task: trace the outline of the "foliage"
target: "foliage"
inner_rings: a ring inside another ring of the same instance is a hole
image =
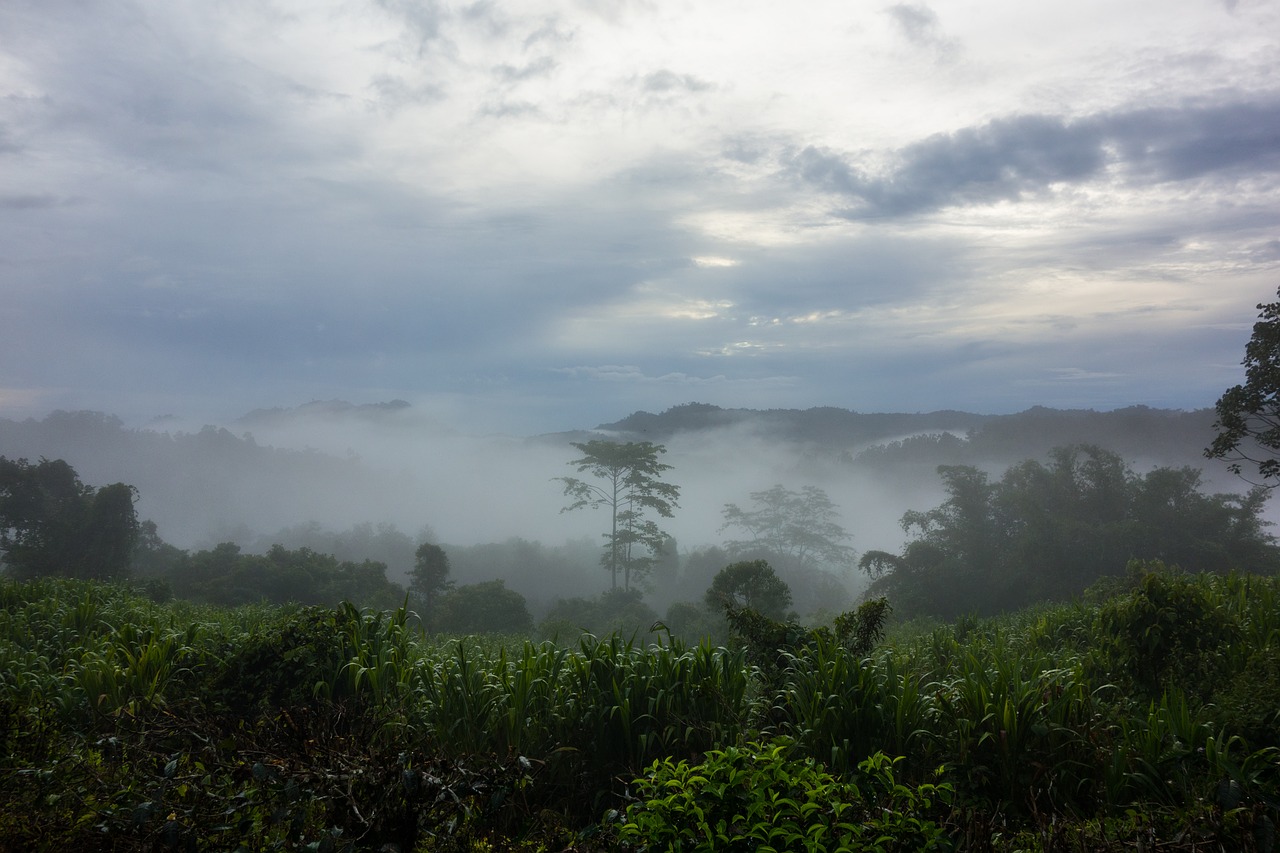
[[[938,469],[949,497],[933,510],[907,512],[901,526],[915,537],[896,555],[874,550],[863,555],[859,566],[873,578],[872,592],[889,595],[900,612],[951,618],[964,613],[990,614],[1015,609],[1040,600],[1063,600],[1080,593],[1102,577],[1120,575],[1131,558],[1152,559],[1223,573],[1236,569],[1270,573],[1280,566],[1280,553],[1261,516],[1266,495],[1261,489],[1242,496],[1200,492],[1200,474],[1190,469],[1159,468],[1136,476],[1116,455],[1096,447],[1074,446],[1055,449],[1047,465],[1031,459],[1009,469],[996,483],[984,472],[968,466],[944,466]]]
[[[252,605],[230,610],[177,601],[160,605],[122,586],[61,579],[0,583],[0,848],[9,849],[189,849],[614,850],[621,846],[696,850],[720,829],[781,848],[804,849],[822,825],[828,842],[847,832],[851,849],[918,849],[930,844],[989,850],[1268,850],[1280,812],[1280,751],[1274,742],[1274,700],[1280,693],[1280,580],[1274,577],[1175,573],[1147,562],[1107,598],[883,636],[888,604],[878,600],[820,630],[745,615],[730,646],[688,645],[673,637],[657,645],[585,634],[572,647],[490,636],[428,639],[404,610]]]
[[[580,598],[560,599],[551,607],[539,626],[539,633],[546,639],[572,640],[584,632],[600,636],[616,633],[626,636],[640,636],[655,640],[654,627],[658,620],[658,614],[644,602],[639,590],[614,589],[606,591],[596,598]]]
[[[662,474],[673,467],[657,460],[666,448],[649,442],[623,443],[600,440],[571,444],[583,455],[567,464],[603,482],[598,484],[571,477],[556,478],[564,485],[564,495],[572,500],[561,512],[587,508],[604,508],[610,510],[611,528],[605,535],[606,544],[602,562],[611,575],[611,588],[617,589],[619,571],[623,577],[623,588],[630,591],[633,581],[639,582],[661,554],[668,537],[647,514],[653,512],[664,518],[672,518],[679,496],[679,487],[661,481]]]
[[[709,751],[699,763],[667,759],[653,763],[647,774],[636,782],[638,802],[629,807],[617,835],[628,850],[738,851],[921,851],[949,849],[944,829],[926,816],[950,797],[950,786],[927,783],[912,788],[895,781],[892,761],[881,753],[864,761],[852,779],[837,779],[810,759],[791,759],[787,740]]]
[[[1161,564],[1136,562],[1129,569],[1135,578],[1133,590],[1109,600],[1099,610],[1100,637],[1109,642],[1101,647],[1111,657],[1109,670],[1122,674],[1149,695],[1158,695],[1165,689],[1177,687],[1194,693],[1202,702],[1222,686],[1222,658],[1241,641],[1241,629],[1234,615],[1211,586],[1168,570]]]
[[[753,560],[730,564],[717,573],[705,595],[705,601],[709,607],[723,607],[727,609],[749,608],[772,618],[782,618],[791,602],[791,591],[765,560]]]
[[[685,601],[676,601],[669,606],[662,618],[662,626],[674,635],[688,642],[709,642],[715,645],[723,644],[729,639],[728,627],[720,608],[712,609],[705,604]]]
[[[1256,305],[1260,315],[1245,349],[1246,382],[1227,389],[1216,404],[1215,438],[1205,453],[1206,457],[1230,460],[1230,470],[1241,475],[1245,464],[1253,468],[1264,483],[1274,488],[1273,481],[1280,477],[1280,301]]]
[[[7,572],[18,578],[61,576],[108,580],[127,576],[139,526],[134,507],[136,489],[121,482],[96,489],[83,484],[73,468],[63,460],[42,459],[34,465],[23,459],[11,460],[0,456],[0,549]]]
[[[370,560],[386,564],[390,578],[405,578],[412,572],[415,560],[415,540],[390,523],[359,523],[343,530],[327,529],[315,520],[283,528],[273,533],[257,537],[246,549],[255,552],[265,552],[275,543],[290,549],[307,548],[319,553],[331,554],[341,561],[359,562]]]
[[[440,597],[433,618],[437,629],[445,633],[459,634],[480,633],[511,634],[527,634],[532,631],[533,621],[523,596],[507,588],[501,579],[456,587]]]
[[[449,558],[444,549],[431,543],[423,543],[416,548],[414,567],[411,574],[408,590],[410,594],[421,603],[422,610],[421,615],[426,625],[432,626],[434,618],[434,611],[438,605],[439,597],[451,588],[453,584],[449,577],[450,571]]]
[[[805,486],[798,492],[776,485],[770,489],[750,493],[753,507],[745,510],[732,503],[724,505],[722,531],[735,527],[749,534],[750,539],[729,541],[725,544],[731,554],[738,555],[763,551],[774,556],[790,568],[804,569],[816,564],[841,567],[851,565],[855,554],[854,549],[842,543],[852,537],[839,522],[837,509],[823,489],[813,486]]]
[[[344,601],[385,608],[394,608],[404,601],[405,589],[387,580],[385,564],[369,560],[361,562],[340,561],[332,555],[318,553],[306,547],[291,550],[274,544],[265,555],[242,554],[238,545],[227,541],[208,550],[196,552],[175,567],[178,573],[164,576],[177,596],[199,602],[225,606],[235,606],[263,601],[275,604],[336,605]]]

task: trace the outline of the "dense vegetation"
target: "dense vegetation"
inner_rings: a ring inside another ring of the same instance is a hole
[[[901,526],[913,535],[899,555],[868,550],[859,563],[873,578],[872,593],[888,595],[900,611],[949,618],[971,613],[989,615],[1048,600],[1068,600],[1101,578],[1118,575],[1130,559],[1152,559],[1218,573],[1240,568],[1271,575],[1280,565],[1280,554],[1261,516],[1269,491],[1259,486],[1244,495],[1203,493],[1200,473],[1192,468],[1159,468],[1137,475],[1116,454],[1091,445],[1055,448],[1047,464],[1031,459],[1008,469],[997,481],[973,466],[944,466],[939,469],[948,496],[933,510],[907,512]]]
[[[645,648],[618,637],[584,637],[574,648],[509,639],[429,640],[400,612],[253,605],[229,610],[178,602],[160,605],[121,586],[62,579],[0,583],[0,838],[7,849],[503,850],[728,849],[975,850],[1273,850],[1280,791],[1280,584],[1276,579],[1234,575],[1185,575],[1146,563],[1094,599],[922,630],[904,624],[880,640],[885,606],[874,602],[827,629],[810,630],[741,610],[728,647],[687,646],[675,639]]]

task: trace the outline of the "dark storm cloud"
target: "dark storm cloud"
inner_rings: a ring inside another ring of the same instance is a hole
[[[1232,174],[1280,171],[1280,98],[1185,109],[1154,109],[1113,116],[1103,122],[1103,126],[1120,147],[1120,158],[1140,175],[1157,181],[1190,179],[1217,172]]]
[[[857,202],[845,215],[853,220],[905,216],[957,206],[1012,201],[1050,191],[1057,184],[1081,183],[1100,178],[1113,165],[1125,181],[1147,184],[1216,175],[1228,181],[1238,175],[1280,171],[1280,99],[1272,98],[1218,105],[1136,110],[1072,120],[1042,115],[1014,116],[928,138],[899,150],[886,174],[869,174],[839,153],[814,147],[805,148],[792,158],[789,167],[803,182]]]

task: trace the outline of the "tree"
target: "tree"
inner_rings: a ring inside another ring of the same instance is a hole
[[[82,483],[73,468],[66,461],[42,459],[33,466],[24,459],[10,460],[0,456],[0,547],[7,570],[17,577],[67,576],[102,580],[127,577],[140,528],[134,506],[137,490],[121,482],[97,489]]]
[[[736,528],[746,531],[752,538],[727,542],[726,546],[732,554],[739,556],[764,550],[783,560],[793,569],[806,569],[817,563],[847,567],[851,565],[855,554],[854,548],[841,544],[852,537],[839,523],[837,509],[823,489],[807,485],[798,492],[776,485],[772,489],[750,493],[754,507],[746,511],[735,504],[726,504],[723,510],[724,522],[720,529]]]
[[[766,560],[753,560],[734,563],[724,568],[716,575],[706,593],[705,599],[708,606],[729,609],[749,608],[772,618],[782,618],[792,601],[791,589],[776,574]]]
[[[1280,564],[1280,552],[1261,515],[1267,492],[1257,487],[1246,495],[1203,494],[1198,470],[1161,468],[1136,476],[1116,454],[1087,444],[1053,449],[1048,466],[1032,459],[1011,467],[998,482],[990,482],[987,474],[968,466],[939,466],[948,497],[940,506],[926,512],[910,511],[902,519],[903,528],[916,537],[897,555],[875,550],[864,555],[860,566],[873,578],[872,591],[889,595],[902,612],[950,618],[967,612],[987,615],[1044,600],[1062,600],[1078,594],[1100,578],[1121,574],[1131,559],[1158,559],[1196,571],[1224,573],[1235,570],[1272,574]]]
[[[658,620],[658,614],[644,601],[639,590],[607,590],[595,598],[560,598],[553,604],[539,626],[539,634],[548,639],[571,640],[584,631],[599,637],[616,633],[626,637],[648,634]]]
[[[451,634],[494,633],[528,633],[532,631],[533,623],[524,597],[517,592],[506,588],[504,581],[499,579],[475,584],[460,586],[441,597],[438,608],[438,629]]]
[[[134,548],[141,531],[134,505],[137,495],[136,488],[123,483],[115,483],[101,488],[93,495],[82,536],[83,552],[79,574],[86,578],[105,580],[129,575]]]
[[[1280,480],[1280,301],[1256,305],[1260,313],[1242,362],[1246,369],[1246,381],[1227,390],[1216,403],[1217,420],[1214,425],[1217,435],[1205,452],[1206,457],[1228,460],[1231,471],[1241,476],[1244,465],[1255,466],[1262,485],[1273,489]]]
[[[587,508],[609,510],[611,519],[610,532],[603,535],[606,541],[602,563],[611,573],[611,589],[618,589],[618,574],[622,572],[624,589],[630,590],[634,581],[638,581],[661,555],[667,536],[647,514],[653,512],[664,518],[671,518],[679,497],[679,487],[661,481],[662,474],[673,467],[657,460],[666,448],[649,442],[627,443],[593,440],[588,442],[571,444],[584,455],[568,463],[580,473],[588,474],[603,482],[595,483],[572,477],[555,478],[564,484],[564,495],[572,500],[561,512]]]
[[[409,593],[423,602],[423,619],[429,625],[433,620],[433,611],[437,605],[439,596],[453,586],[453,582],[449,579],[450,569],[449,559],[444,549],[439,546],[425,541],[416,550],[414,567],[410,576]]]

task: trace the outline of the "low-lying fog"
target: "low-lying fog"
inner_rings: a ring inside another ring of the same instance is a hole
[[[221,530],[211,530],[194,519],[166,518],[166,508],[141,497],[139,513],[156,519],[164,536],[185,547],[203,545],[244,525],[256,532],[268,532],[310,520],[338,530],[363,522],[389,522],[412,536],[427,527],[438,542],[461,546],[500,541],[515,537],[552,544],[585,537],[597,542],[610,523],[605,510],[560,511],[567,504],[559,477],[580,475],[567,463],[581,455],[569,442],[610,437],[605,433],[530,438],[462,435],[407,411],[373,422],[355,416],[326,419],[287,418],[277,425],[256,425],[250,431],[257,444],[315,451],[358,463],[359,475],[294,493],[262,482],[259,501],[221,508]],[[904,538],[898,522],[904,510],[933,506],[943,495],[935,475],[912,481],[901,478],[883,479],[834,464],[833,457],[765,439],[753,428],[744,426],[678,434],[666,442],[662,461],[672,466],[664,478],[682,489],[677,514],[659,524],[676,539],[682,553],[746,534],[720,530],[725,503],[751,506],[750,494],[779,484],[795,490],[812,485],[824,489],[838,508],[856,549],[896,549]],[[594,581],[602,591],[609,580],[602,570]]]
[[[257,551],[283,530],[310,524],[335,533],[361,525],[393,525],[408,538],[461,548],[519,538],[554,548],[572,543],[579,558],[591,551],[580,543],[599,545],[610,521],[605,510],[560,511],[566,503],[558,477],[577,475],[567,463],[581,454],[569,443],[609,435],[589,432],[533,437],[462,435],[408,405],[357,407],[341,405],[257,413],[224,428],[183,426],[170,422],[130,431],[112,417],[78,412],[6,429],[0,455],[67,459],[89,485],[128,481],[139,489],[138,516],[156,521],[161,538],[180,547],[199,550],[227,540]],[[848,463],[863,447],[785,442],[752,420],[744,424],[680,432],[665,440],[668,481],[681,487],[678,512],[659,524],[677,540],[680,556],[745,535],[740,531],[720,531],[727,502],[751,508],[750,494],[779,484],[791,490],[817,485],[835,502],[854,549],[898,551],[905,538],[899,522],[904,511],[930,509],[945,499],[934,464],[897,464],[890,468]],[[510,586],[543,603],[557,596],[591,596],[607,588],[609,576],[589,559],[555,577],[507,577]],[[1192,465],[1205,471],[1205,491],[1244,492],[1248,486],[1225,472],[1225,466],[1198,458],[1200,425],[1197,420],[1189,436],[1173,442],[1178,458],[1137,459],[1121,454],[1138,473],[1155,465]],[[854,572],[840,579],[854,593],[864,582]],[[401,581],[408,566],[392,566],[391,578]],[[905,436],[879,438],[880,445]]]

